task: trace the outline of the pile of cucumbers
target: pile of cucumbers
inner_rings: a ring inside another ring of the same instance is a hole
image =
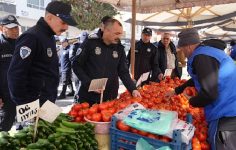
[[[38,127],[37,137],[34,144],[33,141],[33,137],[34,127],[32,126],[27,127],[22,130],[11,136],[6,132],[0,132],[0,150],[98,150],[98,144],[95,138],[94,125],[87,123],[79,123],[71,122],[72,118],[65,114],[60,114],[57,118],[52,124],[48,122],[43,120],[39,120]]]

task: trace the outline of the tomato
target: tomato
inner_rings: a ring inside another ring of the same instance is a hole
[[[89,108],[89,103],[85,102],[81,103],[82,108]]]
[[[87,114],[86,117],[88,120],[92,120],[92,116],[89,114]]]
[[[109,101],[107,105],[108,105],[109,108],[114,107],[115,101],[114,99],[113,101]]]
[[[137,135],[138,131],[138,130],[134,128],[131,128],[131,132],[134,133],[136,133]]]
[[[205,141],[203,142],[201,142],[201,150],[210,150],[210,145]]]
[[[128,106],[129,105],[125,102],[123,102],[119,104],[119,107],[122,109]]]
[[[125,124],[120,120],[118,121],[117,122],[117,128],[120,130],[128,132],[130,130],[130,126],[129,126]]]
[[[147,137],[154,139],[156,139],[156,135],[149,133],[148,133]]]
[[[116,108],[112,107],[114,108],[109,108],[108,111],[113,115],[115,112],[116,114]]]
[[[149,133],[144,131],[138,130],[138,134],[143,136],[147,136],[148,134]]]
[[[77,111],[81,110],[82,106],[81,104],[75,104],[73,107],[74,110]]]
[[[207,134],[206,133],[201,131],[201,132],[198,133],[198,138],[200,142],[206,141],[207,139]]]
[[[89,108],[88,112],[89,114],[93,114],[98,112],[98,107],[92,106],[93,107]]]
[[[84,109],[82,110],[83,116],[86,116],[88,113],[89,109]]]
[[[192,144],[193,150],[201,150],[201,145],[199,140],[197,139],[199,138],[194,137],[192,140]]]
[[[81,122],[83,119],[80,117],[76,117],[75,120],[75,122]]]
[[[77,115],[77,111],[73,110],[72,110],[68,113],[73,117],[77,117],[78,113]]]
[[[76,114],[80,117],[81,117],[85,116],[83,114],[83,110],[81,110]]]
[[[108,107],[108,103],[102,103],[98,105],[98,109],[101,111],[107,109]]]
[[[112,114],[109,112],[102,114],[102,120],[105,122],[110,122],[111,120]]]
[[[160,138],[161,141],[166,142],[170,142],[172,140],[169,138],[164,136]]]
[[[92,115],[92,121],[100,122],[102,120],[102,116],[101,113],[95,113],[93,114]]]

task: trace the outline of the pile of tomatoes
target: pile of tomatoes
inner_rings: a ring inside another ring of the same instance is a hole
[[[138,89],[142,97],[132,97],[130,93],[127,91],[120,95],[119,99],[112,100],[107,102],[103,102],[102,104],[96,104],[90,107],[89,107],[88,103],[75,104],[72,108],[69,114],[74,117],[76,122],[84,122],[84,115],[88,119],[93,121],[102,122],[107,122],[111,121],[112,115],[117,112],[135,102],[142,104],[145,108],[149,109],[158,110],[169,110],[178,112],[178,118],[182,120],[186,120],[187,113],[190,113],[193,117],[193,123],[196,128],[195,134],[193,140],[192,139],[193,150],[210,150],[209,145],[206,141],[207,135],[207,124],[205,120],[203,108],[193,108],[189,103],[187,97],[183,94],[175,95],[168,99],[165,96],[167,92],[184,83],[187,80],[181,80],[177,78],[172,79],[168,77],[159,83],[151,83],[148,85],[144,85],[142,88]],[[124,124],[120,120],[117,123],[117,128],[121,130],[135,133],[168,142],[171,140],[168,138],[163,136],[159,136],[148,133],[131,128]],[[189,87],[185,89],[184,93],[189,96],[193,96],[196,95],[196,91],[194,87]]]

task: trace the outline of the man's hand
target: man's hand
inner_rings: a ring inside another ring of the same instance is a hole
[[[135,97],[141,97],[141,95],[138,90],[133,90],[132,92],[132,96]]]
[[[0,110],[2,108],[4,104],[2,98],[0,98]]]
[[[171,99],[169,98],[176,94],[174,89],[170,89],[170,90],[166,92],[165,97],[167,99]]]
[[[164,75],[161,73],[158,75],[158,78],[160,81],[163,80]]]

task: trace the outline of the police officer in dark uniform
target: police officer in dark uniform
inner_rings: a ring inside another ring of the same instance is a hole
[[[15,50],[10,66],[8,74],[8,82],[10,93],[12,98],[18,105],[28,103],[40,98],[40,106],[47,100],[55,102],[57,95],[57,89],[59,81],[59,77],[58,58],[56,48],[55,38],[54,35],[58,36],[62,33],[68,29],[68,25],[76,25],[76,23],[73,19],[70,14],[71,10],[71,6],[65,3],[58,1],[52,1],[47,5],[46,10],[45,17],[41,17],[38,21],[36,25],[21,35],[16,42],[16,46]]]
[[[70,45],[67,38],[63,38],[60,40],[62,47],[62,53],[60,59],[62,78],[62,83],[63,85],[62,90],[60,94],[57,99],[63,99],[67,97],[65,96],[74,96],[74,91],[72,82],[71,77],[72,73],[71,66],[71,62],[69,58],[69,52],[70,52],[72,47]],[[71,91],[66,95],[66,93],[67,85]]]
[[[78,77],[82,83],[79,92],[79,102],[87,101],[91,105],[99,102],[100,96],[100,91],[94,92],[87,92],[91,82],[91,80],[101,78],[108,78],[104,93],[104,101],[116,98],[118,94],[118,90],[119,86],[118,78],[119,76],[127,89],[131,92],[133,96],[140,96],[140,93],[136,89],[135,85],[131,79],[128,69],[127,62],[123,46],[119,42],[123,32],[123,29],[121,23],[115,19],[110,19],[105,25],[102,37],[101,38],[97,37],[89,38],[81,45],[82,52],[80,54],[73,63],[72,66],[74,72]]]
[[[16,39],[19,35],[19,24],[16,18],[12,15],[9,15],[2,18],[1,17],[0,25],[0,29],[2,32],[2,34],[0,34],[0,114],[0,131],[9,131],[11,128],[14,122],[16,113],[16,108],[15,104],[10,98],[10,94],[8,88],[7,77],[7,73],[12,57],[15,47],[15,43]]]
[[[150,74],[149,79],[145,82],[143,84],[148,82],[149,81],[157,81],[157,76],[158,62],[157,47],[150,43],[150,40],[152,36],[152,30],[149,28],[144,28],[142,32],[142,33],[140,41],[136,42],[135,49],[135,69],[134,78],[136,81],[140,78],[143,73],[150,72]],[[131,51],[130,50],[127,56],[129,65],[130,65],[131,53]]]

